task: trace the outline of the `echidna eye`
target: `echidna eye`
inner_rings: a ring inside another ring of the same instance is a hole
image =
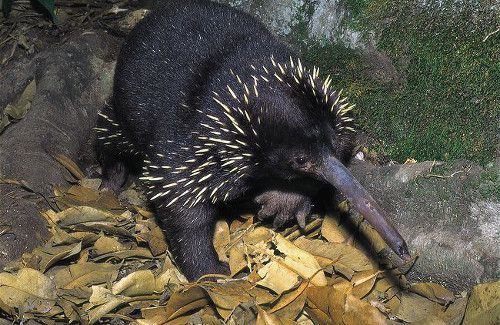
[[[300,156],[295,158],[295,163],[298,165],[304,165],[307,161],[306,157]]]

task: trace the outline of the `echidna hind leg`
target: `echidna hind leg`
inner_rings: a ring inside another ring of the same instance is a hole
[[[128,172],[127,168],[123,162],[119,161],[115,163],[109,164],[103,166],[102,183],[99,189],[107,189],[116,192],[120,191],[125,184],[127,180],[128,176]]]
[[[130,171],[130,167],[135,165],[134,161],[138,162],[142,161],[140,153],[134,149],[133,145],[127,138],[123,136],[123,132],[120,126],[114,119],[112,107],[107,104],[100,113],[97,125],[94,129],[97,134],[96,147],[99,161],[102,167],[102,178],[103,182],[100,189],[108,189],[116,192],[120,190],[126,182]]]
[[[227,265],[219,261],[213,245],[214,226],[217,215],[216,209],[210,205],[200,205],[187,209],[179,205],[174,205],[167,208],[157,207],[155,212],[162,222],[166,231],[166,235],[170,250],[179,268],[189,281],[193,281],[206,274],[229,274],[229,269]]]

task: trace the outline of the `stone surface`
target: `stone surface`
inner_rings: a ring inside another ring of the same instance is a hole
[[[36,79],[37,89],[30,109],[24,118],[8,127],[0,136],[0,179],[11,179],[24,182],[25,186],[0,184],[0,224],[9,230],[0,237],[0,266],[40,243],[47,234],[46,226],[40,215],[41,211],[48,209],[53,185],[66,183],[61,165],[52,158],[52,154],[61,153],[75,160],[80,158],[81,150],[88,141],[97,117],[97,112],[110,92],[112,72],[115,54],[117,41],[103,32],[77,32],[60,45],[53,46],[31,58],[13,61],[3,68],[0,77],[0,109],[2,109],[17,96],[32,79]]]
[[[351,168],[354,174],[388,212],[393,222],[407,241],[411,252],[420,256],[409,274],[411,280],[439,282],[456,291],[470,288],[476,283],[494,280],[498,277],[500,252],[500,203],[497,198],[482,195],[479,190],[485,181],[481,180],[481,175],[485,172],[479,165],[466,161],[456,161],[432,168],[434,162],[426,162],[406,165],[376,166],[366,162],[354,161]]]
[[[306,24],[307,28],[307,38],[322,42],[330,42],[341,43],[351,48],[366,48],[365,42],[361,37],[360,33],[350,28],[346,23],[349,13],[342,1],[338,0],[321,0],[317,1],[299,0],[262,0],[258,1],[250,0],[219,0],[218,2],[225,3],[254,15],[266,24],[266,26],[279,35],[288,36],[301,24]]]
[[[265,25],[279,35],[284,36],[288,35],[292,32],[292,28],[306,18],[300,9],[305,5],[305,0],[283,0],[279,1],[265,0],[256,1],[240,0],[221,0],[217,2],[225,3],[249,13],[260,19]]]
[[[348,23],[350,14],[344,2],[339,0],[320,0],[316,1],[304,0],[280,0],[276,1],[270,0],[218,0],[218,2],[225,3],[249,13],[259,19],[271,30],[278,35],[285,37],[294,44],[303,45],[317,43],[325,45],[331,44],[342,45],[348,48],[359,50],[365,65],[370,72],[368,73],[372,78],[385,84],[398,84],[402,82],[401,78],[390,59],[386,54],[377,49],[375,41],[372,37],[362,37],[362,33],[350,27]]]

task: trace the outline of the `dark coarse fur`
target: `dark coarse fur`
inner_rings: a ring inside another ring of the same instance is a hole
[[[280,226],[292,217],[301,220],[309,213],[315,189],[326,186],[306,171],[327,151],[346,164],[351,153],[353,133],[348,105],[338,92],[330,89],[330,79],[320,80],[317,71],[304,68],[296,53],[270,33],[263,25],[250,16],[226,6],[206,1],[168,1],[165,5],[150,14],[133,30],[123,46],[117,62],[112,107],[103,111],[99,127],[99,149],[104,167],[104,177],[109,181],[115,173],[124,174],[123,167],[143,168],[141,178],[147,189],[148,197],[164,227],[173,255],[181,270],[191,280],[208,273],[228,273],[227,266],[219,262],[211,243],[215,220],[228,205],[253,198],[262,205],[260,216],[275,216]]]

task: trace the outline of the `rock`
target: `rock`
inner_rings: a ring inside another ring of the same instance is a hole
[[[306,19],[301,9],[305,5],[305,0],[283,0],[279,1],[265,0],[261,1],[241,0],[221,0],[217,2],[225,3],[249,13],[253,15],[263,22],[270,29],[277,34],[283,36],[287,36],[292,32],[292,28],[298,25],[302,21]]]
[[[388,56],[377,48],[371,33],[367,33],[363,38],[361,32],[352,28],[349,23],[350,13],[344,1],[336,0],[321,0],[317,1],[295,0],[280,0],[276,1],[268,0],[257,1],[251,0],[218,0],[218,2],[225,3],[249,13],[259,19],[271,30],[278,35],[283,36],[296,45],[319,44],[326,45],[331,44],[342,45],[348,48],[358,50],[367,69],[367,76],[385,84],[398,85],[404,82]]]
[[[491,186],[481,179],[482,174],[492,171],[486,171],[478,165],[467,161],[448,162],[437,168],[432,161],[406,165],[376,166],[366,162],[354,161],[351,168],[353,173],[370,192],[389,214],[393,222],[406,240],[412,253],[420,256],[409,274],[410,281],[431,281],[440,283],[453,290],[457,291],[471,288],[477,283],[496,279],[499,269],[500,248],[499,244],[500,214],[500,203],[498,197],[482,194],[479,190],[483,185]]]
[[[36,79],[37,87],[30,109],[22,120],[8,126],[0,136],[0,179],[11,179],[24,182],[24,186],[0,183],[0,223],[9,230],[0,237],[0,266],[37,246],[48,234],[44,220],[40,216],[40,212],[48,209],[53,185],[66,183],[61,165],[52,158],[51,153],[62,153],[76,161],[80,156],[81,151],[91,135],[91,129],[95,124],[97,113],[110,92],[114,61],[109,59],[115,57],[118,41],[103,32],[78,32],[60,45],[51,47],[29,59],[14,61],[3,67],[0,77],[0,109],[2,109],[16,97],[32,79]]]
[[[472,290],[466,311],[463,323],[464,325],[485,324],[500,324],[500,281],[493,283],[486,283],[478,285]]]
[[[350,48],[364,48],[365,46],[364,42],[361,37],[361,33],[348,27],[346,23],[346,18],[348,17],[349,13],[343,1],[337,0],[320,0],[315,7],[314,12],[309,22],[309,37],[313,39],[343,44]]]

